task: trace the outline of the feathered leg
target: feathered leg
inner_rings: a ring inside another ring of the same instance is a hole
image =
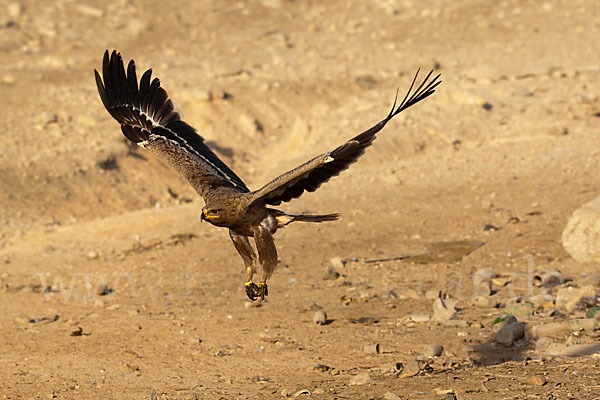
[[[259,288],[252,280],[256,255],[249,242],[248,237],[240,235],[229,229],[229,234],[234,246],[244,261],[247,277],[245,285],[246,289],[246,293],[249,298],[254,301],[259,295]]]
[[[267,281],[273,273],[277,264],[277,252],[273,238],[270,224],[266,223],[261,223],[258,227],[254,228],[254,238],[258,252],[259,257],[259,261],[261,265],[261,281],[258,286],[259,295],[262,299],[269,294],[268,293]]]

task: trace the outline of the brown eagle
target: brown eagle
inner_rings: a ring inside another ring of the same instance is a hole
[[[313,215],[293,215],[270,207],[300,197],[305,191],[314,192],[321,185],[347,168],[358,159],[373,142],[378,132],[395,116],[407,108],[430,96],[441,82],[438,75],[431,79],[432,70],[413,93],[418,71],[403,101],[397,106],[397,93],[391,111],[382,121],[336,148],[320,155],[281,175],[257,190],[251,191],[246,185],[206,144],[195,128],[184,122],[157,78],[151,79],[151,69],[147,70],[138,81],[134,61],[130,61],[126,70],[121,56],[116,50],[109,54],[108,49],[103,56],[102,76],[94,69],[96,83],[101,100],[108,111],[120,124],[122,132],[128,139],[153,153],[183,176],[205,201],[200,218],[216,226],[228,228],[230,237],[245,264],[247,275],[245,286],[247,296],[252,300],[265,297],[268,293],[267,283],[277,264],[277,252],[273,237],[276,231],[294,221],[315,222],[333,221],[339,218],[339,214]],[[256,257],[255,253],[249,241],[249,236],[254,238],[261,267],[261,278],[258,285],[252,281]]]

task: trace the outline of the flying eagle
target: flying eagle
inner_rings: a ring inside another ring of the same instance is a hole
[[[432,70],[413,93],[413,88],[417,79],[418,70],[404,99],[397,107],[397,93],[392,108],[387,117],[364,132],[352,138],[337,148],[317,156],[297,167],[279,176],[259,189],[252,191],[245,184],[207,145],[196,129],[184,122],[157,78],[151,79],[151,68],[145,72],[138,83],[134,60],[129,61],[126,71],[121,55],[114,50],[110,56],[108,50],[103,55],[102,76],[94,69],[96,83],[101,100],[111,116],[117,120],[125,137],[151,152],[182,175],[204,200],[206,205],[202,208],[201,218],[216,226],[228,228],[231,240],[244,262],[247,275],[245,286],[247,296],[252,300],[265,297],[268,293],[267,283],[277,264],[277,253],[273,236],[277,230],[295,221],[314,222],[333,221],[339,219],[339,214],[314,215],[301,215],[289,214],[271,207],[299,197],[306,191],[313,192],[332,177],[336,176],[357,160],[373,142],[378,132],[396,115],[434,93],[435,89],[441,82],[438,75],[431,79]],[[252,281],[256,257],[248,237],[254,238],[261,267],[261,279],[258,285]]]

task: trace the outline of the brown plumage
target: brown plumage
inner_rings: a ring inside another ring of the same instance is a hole
[[[346,169],[359,158],[375,139],[377,133],[397,114],[434,93],[435,89],[441,82],[438,75],[431,79],[431,71],[413,93],[418,72],[402,102],[396,107],[397,95],[391,110],[387,117],[372,127],[331,151],[322,154],[279,176],[256,191],[250,191],[244,183],[207,145],[195,129],[183,121],[157,78],[151,79],[151,69],[145,72],[138,83],[134,61],[130,61],[126,71],[120,54],[115,51],[110,54],[106,51],[103,58],[102,76],[94,69],[97,87],[102,101],[109,113],[120,123],[123,134],[130,140],[153,153],[159,158],[179,172],[204,199],[205,204],[200,218],[217,226],[229,228],[230,237],[236,249],[244,261],[247,273],[246,292],[251,300],[268,295],[267,283],[277,264],[277,252],[272,235],[280,228],[294,221],[319,222],[338,220],[339,214],[313,215],[295,215],[267,207],[280,204],[299,197],[306,191],[313,192],[322,184]],[[252,280],[256,257],[247,237],[254,237],[261,267],[261,282],[257,286]]]

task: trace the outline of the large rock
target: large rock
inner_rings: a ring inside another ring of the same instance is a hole
[[[562,244],[566,251],[576,260],[580,262],[600,262],[600,196],[575,211],[569,220],[562,234]]]

